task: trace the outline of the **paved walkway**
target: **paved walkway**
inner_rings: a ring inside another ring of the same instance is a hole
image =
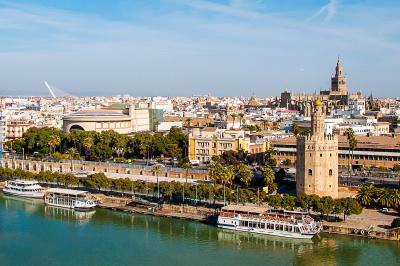
[[[367,229],[373,225],[374,230],[383,232],[387,229],[384,228],[389,228],[394,218],[400,217],[394,212],[388,213],[382,213],[376,210],[372,209],[363,209],[362,213],[358,215],[353,215],[346,217],[346,221],[342,222],[336,222],[332,223],[328,222],[323,223],[329,225],[346,227],[351,228]],[[343,215],[340,216],[343,218]]]

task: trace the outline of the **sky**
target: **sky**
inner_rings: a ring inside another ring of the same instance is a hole
[[[135,96],[183,96],[212,94],[218,96],[248,96],[265,97],[277,95],[284,90],[310,93],[329,88],[337,57],[341,58],[348,81],[348,89],[382,97],[399,97],[400,71],[400,0],[185,0],[57,0],[12,0],[6,1],[0,0],[0,95],[24,96],[33,95],[49,96],[44,81],[60,90],[76,96],[129,94]]]

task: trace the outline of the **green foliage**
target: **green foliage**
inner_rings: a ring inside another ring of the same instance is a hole
[[[375,205],[379,207],[384,207],[391,208],[400,209],[400,190],[398,189],[376,188],[372,185],[364,186],[359,187],[356,197],[357,201],[363,206],[368,206]]]
[[[271,167],[267,166],[265,166],[263,170],[263,181],[265,185],[266,186],[267,186],[270,192],[274,191],[275,190],[277,186],[275,183],[275,175]]]
[[[104,173],[96,173],[94,174],[93,174],[84,179],[83,180],[83,184],[86,186],[96,189],[101,190],[101,188],[108,188],[111,186],[112,182],[112,181],[105,176]]]
[[[393,167],[393,171],[400,172],[400,164],[394,164]]]
[[[321,216],[330,214],[333,210],[334,203],[333,199],[329,196],[328,196],[320,198],[318,201],[316,201],[313,207],[313,210],[320,213],[321,215]]]
[[[362,206],[356,201],[352,199],[348,198],[343,198],[345,199],[340,199],[339,202],[341,206],[343,214],[344,214],[344,221],[346,218],[346,216],[348,216],[352,214],[360,214],[362,211]]]
[[[292,161],[288,158],[282,161],[283,166],[284,165],[287,166],[291,166],[292,165]]]
[[[120,134],[112,130],[104,131],[100,133],[89,131],[78,131],[74,130],[69,133],[53,128],[43,127],[45,128],[31,128],[19,139],[7,142],[6,147],[10,150],[14,150],[18,153],[22,153],[24,149],[26,155],[33,155],[35,151],[42,156],[51,155],[57,158],[64,158],[64,154],[70,154],[71,148],[76,149],[72,157],[77,158],[80,156],[84,156],[88,159],[100,161],[111,159],[114,157],[139,158],[149,158],[153,156],[158,157],[162,155],[177,158],[183,158],[187,149],[187,137],[180,128],[172,127],[169,133],[164,136],[160,134],[139,133],[132,137]]]
[[[356,197],[357,201],[363,206],[367,207],[371,205],[373,201],[375,194],[375,187],[371,185],[366,186],[366,185],[359,187]]]
[[[252,170],[247,166],[243,164],[240,164],[234,167],[234,180],[236,184],[240,184],[241,186],[248,187],[250,184],[252,180],[254,175]]]

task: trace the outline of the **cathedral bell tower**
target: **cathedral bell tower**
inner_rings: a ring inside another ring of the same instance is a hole
[[[338,58],[335,70],[335,72],[334,76],[331,77],[331,92],[332,94],[341,95],[346,95],[347,93],[347,89],[346,78],[343,73],[343,67],[341,62],[339,58]]]

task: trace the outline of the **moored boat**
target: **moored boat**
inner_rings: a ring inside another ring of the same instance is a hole
[[[234,206],[226,206],[220,212],[217,223],[218,227],[228,229],[239,231],[292,238],[309,239],[320,232],[321,225],[314,220],[308,213],[283,210],[268,210],[256,207]]]
[[[45,204],[51,206],[67,208],[84,211],[90,210],[96,207],[96,203],[91,197],[90,193],[86,191],[75,190],[69,189],[55,188],[51,188],[46,191],[45,196]]]
[[[7,181],[2,191],[6,194],[14,196],[29,198],[43,199],[44,195],[44,191],[42,187],[39,185],[37,181],[33,180],[24,180],[19,179],[15,180],[11,180]]]

